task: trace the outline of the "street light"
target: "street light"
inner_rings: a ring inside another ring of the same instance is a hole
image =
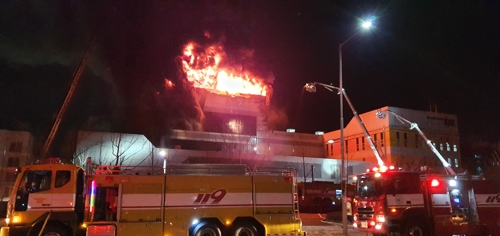
[[[344,129],[343,106],[343,96],[340,96],[340,124],[341,146],[341,173],[342,181],[341,179],[342,193],[342,214],[343,234],[348,236],[347,223],[347,211],[346,206],[347,208],[346,191],[346,180],[347,182],[345,164],[344,144],[345,146],[344,139]],[[343,79],[342,74],[342,46],[355,36],[361,31],[359,30],[353,34],[346,40],[343,43],[339,44],[339,90],[343,92],[343,82],[342,84]],[[371,20],[362,22],[362,29],[366,29],[370,28],[372,24]]]
[[[344,144],[345,146],[344,137],[344,129],[343,106],[343,99],[345,96],[348,101],[350,106],[353,108],[348,99],[343,88],[342,65],[342,47],[362,30],[359,29],[342,43],[339,44],[339,87],[335,87],[330,85],[314,82],[316,83],[309,83],[304,86],[305,90],[311,92],[316,92],[316,85],[321,85],[331,91],[334,89],[338,90],[340,95],[340,138],[341,166],[341,177],[342,199],[342,216],[343,234],[348,236],[347,223],[347,215],[346,184],[347,180],[346,173],[345,163]],[[363,29],[369,29],[372,25],[372,20],[367,20],[362,22],[361,27]],[[367,138],[373,147],[372,147],[380,165],[383,165],[383,163],[378,155],[378,153],[371,142],[370,136],[368,134]],[[354,109],[353,110],[363,128],[362,123],[356,113]]]
[[[2,145],[0,145],[0,147],[3,147],[3,151],[2,152],[3,154],[1,162],[0,171],[0,192],[1,190],[0,197],[1,195],[0,201],[3,201],[4,195],[4,191],[6,179],[5,173],[7,173],[5,170],[6,167],[5,162],[7,149],[6,146]]]

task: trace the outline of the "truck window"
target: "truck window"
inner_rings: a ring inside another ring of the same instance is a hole
[[[383,183],[383,180],[376,178],[360,178],[362,179],[358,180],[357,186],[357,190],[356,192],[358,196],[363,197],[378,197],[384,194],[385,190]]]
[[[15,205],[14,207],[16,211],[26,211],[27,209],[29,194],[50,190],[51,184],[52,171],[40,170],[32,171],[28,170],[24,172],[18,187],[17,185],[17,191]]]
[[[71,173],[71,172],[66,170],[64,171],[57,171],[56,173],[55,184],[55,188],[59,188],[63,186],[69,182],[70,181]]]
[[[48,190],[50,189],[51,181],[52,171],[38,170],[36,171],[26,171],[23,176],[19,187],[18,185],[18,190],[21,190],[25,192],[33,193]]]

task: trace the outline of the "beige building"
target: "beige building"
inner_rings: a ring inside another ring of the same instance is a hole
[[[8,196],[15,181],[15,173],[17,168],[30,163],[32,159],[33,136],[29,132],[21,131],[0,130],[0,178],[0,200],[2,200]]]
[[[404,169],[417,170],[423,167],[428,167],[438,170],[443,167],[437,155],[441,155],[455,170],[460,172],[461,167],[459,144],[460,140],[456,115],[414,110],[387,106],[374,110],[359,115],[371,138],[373,145],[386,165],[393,165]],[[365,136],[359,123],[354,117],[346,126],[344,131],[345,143],[345,159],[349,162],[370,162],[376,164],[377,160],[368,140]],[[340,130],[324,133],[324,148],[326,158],[340,159]],[[427,143],[426,139],[435,147],[439,154],[434,153]],[[419,133],[416,127],[412,127],[411,123],[417,124],[424,136]],[[384,114],[385,118],[379,118],[376,112]]]

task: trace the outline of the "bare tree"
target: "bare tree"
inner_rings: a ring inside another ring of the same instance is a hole
[[[120,133],[116,133],[111,135],[111,155],[114,159],[108,164],[118,166],[122,165],[131,159],[145,147],[146,143],[139,144],[138,142],[139,136],[130,136],[126,134]]]
[[[87,158],[91,156],[89,152],[93,147],[98,146],[102,141],[102,137],[101,140],[97,140],[89,143],[83,144],[82,143],[83,140],[88,140],[88,139],[92,134],[92,132],[78,132],[78,137],[76,141],[76,147],[72,157],[72,163],[76,165],[82,166],[85,165],[86,161]]]

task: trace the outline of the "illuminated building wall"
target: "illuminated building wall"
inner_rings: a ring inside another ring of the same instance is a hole
[[[410,129],[410,124],[401,122],[397,117],[391,114],[386,114],[385,119],[381,119],[376,116],[378,109],[361,114],[360,117],[369,133],[376,148],[384,162],[408,169],[415,169],[424,166],[429,166],[436,169],[442,168],[441,162],[416,129]],[[458,129],[457,115],[414,110],[394,107],[383,107],[379,110],[389,110],[411,122],[416,123],[425,135],[432,143],[449,164],[456,170],[460,170],[461,166],[459,145],[460,141]],[[346,143],[345,154],[346,160],[377,163],[375,156],[357,120],[354,118],[345,126],[345,139]],[[325,133],[324,153],[327,157],[336,158],[340,158],[340,130]]]

